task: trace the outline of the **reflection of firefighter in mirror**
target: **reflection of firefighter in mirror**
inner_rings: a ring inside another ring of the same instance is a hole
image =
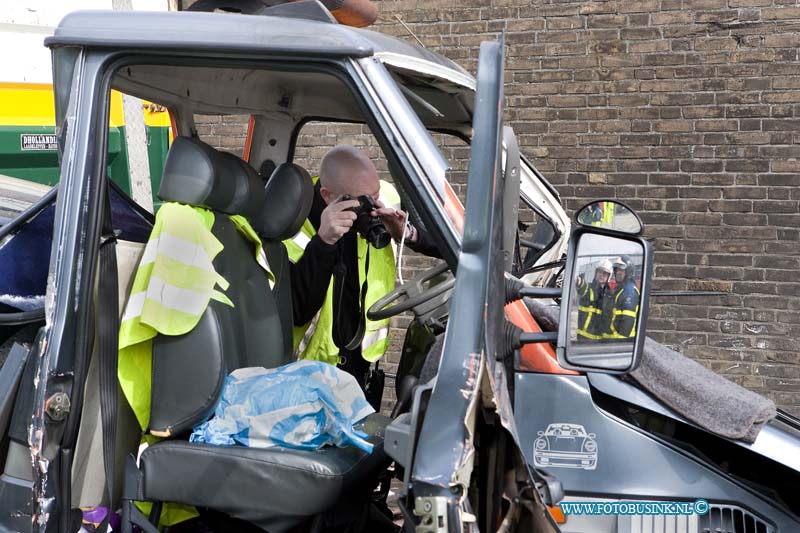
[[[640,292],[635,283],[635,265],[629,256],[623,255],[614,261],[613,268],[616,285],[613,298],[613,305],[610,323],[610,331],[606,334],[606,338],[620,339],[636,337],[636,320],[639,310]]]
[[[588,206],[588,217],[592,226],[600,226],[602,222],[603,211],[600,203],[593,203]]]
[[[612,202],[597,202],[588,207],[590,223],[594,226],[610,228],[614,227],[615,204]]]
[[[613,303],[612,289],[607,285],[612,272],[612,263],[607,259],[599,262],[595,268],[594,279],[588,284],[584,278],[583,274],[579,275],[576,283],[579,303],[578,322],[578,341],[603,339],[608,336]]]
[[[608,228],[613,228],[614,226],[615,204],[612,202],[602,202],[601,226]]]

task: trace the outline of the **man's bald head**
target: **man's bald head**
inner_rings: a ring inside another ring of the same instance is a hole
[[[337,145],[324,156],[321,162],[319,175],[321,186],[337,196],[348,194],[354,197],[362,195],[377,196],[380,186],[376,169],[374,165],[364,152],[350,145]],[[326,197],[327,202],[331,201]]]

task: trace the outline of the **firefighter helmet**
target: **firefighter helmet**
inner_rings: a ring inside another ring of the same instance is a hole
[[[601,271],[606,273],[609,275],[613,274],[612,273],[612,266],[611,262],[607,259],[606,259],[599,262],[596,268],[596,271]]]
[[[613,269],[619,269],[625,271],[625,277],[632,277],[634,273],[634,265],[632,259],[627,255],[622,255],[615,260],[613,264]]]

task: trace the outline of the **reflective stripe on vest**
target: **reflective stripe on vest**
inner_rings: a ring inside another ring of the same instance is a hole
[[[602,310],[592,305],[586,306],[579,305],[579,311],[586,313],[586,317],[582,326],[579,323],[579,328],[577,332],[580,336],[591,339],[601,339],[603,335],[597,335],[589,332],[592,319],[595,314],[600,315],[602,314]],[[591,303],[595,300],[595,295],[594,290],[587,282],[582,287],[578,288],[580,298],[582,299],[586,297],[586,293],[588,292],[588,298]]]
[[[595,314],[599,317],[602,313],[602,310],[596,307],[592,306],[579,306],[579,311],[585,312],[587,315],[585,320],[583,326],[578,329],[577,333],[582,336],[589,338],[596,339],[602,338],[602,335],[597,335],[590,333],[589,329],[591,324],[592,319]]]
[[[582,326],[579,324],[578,334],[587,335],[593,314],[596,310],[598,312],[600,311],[593,306],[585,306],[579,305],[579,311],[586,313],[586,317]],[[588,299],[591,303],[595,298],[594,291],[588,283],[585,283],[582,288],[579,288],[579,295],[581,299],[585,298],[588,291]]]
[[[295,355],[299,358],[313,359],[335,364],[339,363],[339,349],[333,341],[333,282],[332,277],[320,312],[308,324],[294,328],[294,339]],[[370,264],[368,273],[365,312],[371,305],[394,289],[396,274],[393,247],[389,246],[379,250],[372,247],[369,253]],[[372,321],[366,318],[366,329],[361,344],[362,357],[372,363],[384,355],[389,343],[389,320]],[[305,247],[316,232],[310,221],[306,219],[299,233],[291,239],[284,241],[290,260],[297,262],[303,254]],[[400,197],[393,185],[381,180],[380,191],[380,200],[387,206],[399,208]],[[368,244],[359,234],[357,238],[358,272],[358,281],[360,287],[364,281]]]
[[[310,237],[306,235],[303,231],[300,231],[290,240],[298,247],[300,251],[304,250],[307,245],[310,241]],[[301,254],[302,256],[302,251]]]

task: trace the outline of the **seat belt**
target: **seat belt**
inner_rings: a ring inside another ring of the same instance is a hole
[[[100,390],[101,417],[103,437],[103,457],[106,479],[108,502],[108,512],[98,531],[106,532],[111,515],[115,510],[113,498],[114,494],[114,470],[116,435],[118,380],[117,376],[118,360],[119,311],[118,298],[118,278],[116,252],[116,236],[112,226],[110,196],[110,185],[105,182],[100,249],[98,291],[97,299],[99,340]]]

